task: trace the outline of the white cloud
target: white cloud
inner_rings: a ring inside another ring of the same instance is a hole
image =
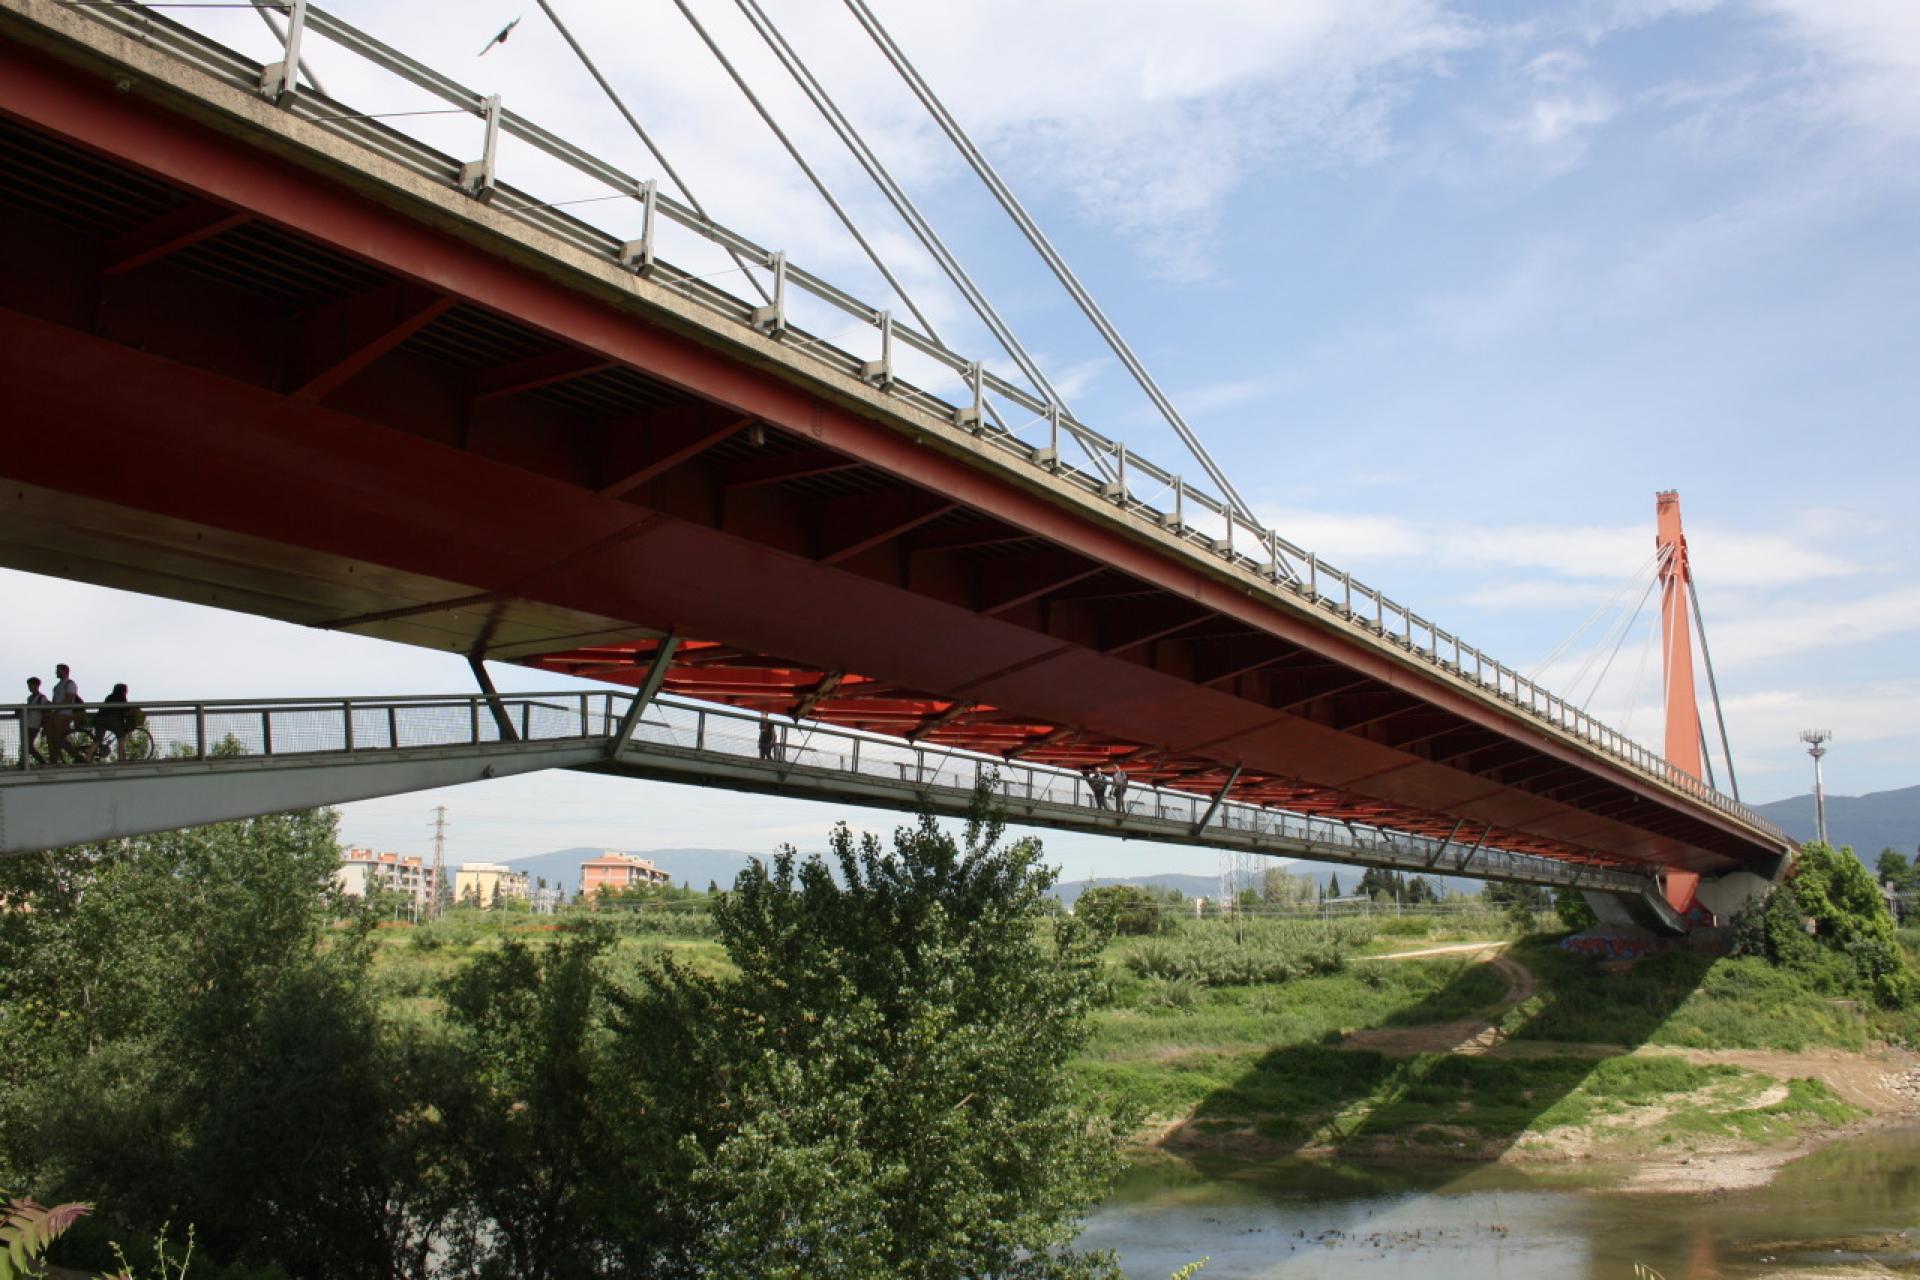
[[[1717,662],[1726,667],[1758,663],[1803,653],[1843,650],[1920,632],[1920,587],[1903,587],[1849,600],[1778,599],[1766,609],[1716,621],[1711,634]],[[1917,707],[1911,704],[1906,709],[1910,725]]]
[[[1831,111],[1872,133],[1910,138],[1920,136],[1920,7],[1907,0],[1755,0],[1757,7],[1780,18],[1790,40],[1816,57],[1814,84],[1819,97]]]
[[[1623,581],[1650,559],[1653,548],[1652,523],[1616,526],[1421,524],[1398,517],[1277,509],[1262,516],[1291,540],[1337,563],[1369,564],[1392,560],[1412,560],[1458,568],[1544,571],[1605,586]],[[1771,586],[1840,577],[1859,572],[1858,566],[1794,534],[1736,531],[1709,524],[1688,530],[1689,551],[1697,564],[1710,567],[1712,582],[1721,587]],[[1510,593],[1505,598],[1517,602],[1523,597]]]

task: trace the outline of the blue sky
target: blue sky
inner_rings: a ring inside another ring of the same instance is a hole
[[[912,5],[875,0],[875,9],[1009,179],[1265,520],[1527,671],[1621,589],[1651,550],[1654,490],[1680,489],[1744,794],[1767,801],[1806,787],[1798,728],[1831,727],[1830,786],[1847,794],[1920,783],[1920,576],[1913,567],[1920,314],[1920,7],[1905,0],[1625,0],[1545,6],[1397,0]],[[1181,448],[838,5],[766,5],[951,241],[1082,418],[1177,469]],[[667,3],[556,2],[717,217],[879,303],[886,290]],[[62,602],[0,639],[13,668],[38,671],[56,646],[101,685],[125,677],[152,695],[464,688],[465,668],[428,655],[9,574],[7,583]],[[581,844],[756,847],[782,837],[815,844],[831,810],[575,777],[464,788],[449,804],[476,857]],[[641,174],[652,167],[534,9],[504,47],[473,57],[521,0],[393,7],[337,0],[334,11]],[[730,3],[694,4],[957,348],[990,356],[989,341],[768,61]],[[1659,666],[1643,659],[1648,613],[1625,642],[1591,709],[1653,738]],[[1211,869],[1213,855],[1050,837],[1070,875]],[[332,94],[375,110],[407,110],[416,100],[323,40],[307,49]],[[350,839],[414,850],[432,797],[349,807]],[[556,200],[590,193],[581,180],[508,147],[506,176]],[[266,33],[252,14],[180,11],[261,57]],[[1585,696],[1576,678],[1609,614],[1546,673]],[[70,625],[87,616],[144,636],[137,658]],[[470,149],[469,121],[427,119],[422,133]],[[615,227],[631,209],[583,206]]]

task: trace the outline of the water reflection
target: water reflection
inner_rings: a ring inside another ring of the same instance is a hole
[[[1505,1277],[1630,1278],[1636,1261],[1653,1267],[1670,1280],[1758,1276],[1869,1257],[1896,1267],[1920,1263],[1920,1129],[1905,1129],[1842,1142],[1789,1166],[1767,1188],[1716,1194],[1627,1194],[1609,1189],[1609,1175],[1579,1169],[1524,1173],[1502,1166],[1423,1168],[1289,1160],[1261,1166],[1167,1160],[1136,1168],[1089,1223],[1082,1245],[1117,1249],[1129,1277],[1164,1279],[1173,1269],[1204,1255],[1212,1258],[1202,1277],[1420,1277],[1424,1280]]]

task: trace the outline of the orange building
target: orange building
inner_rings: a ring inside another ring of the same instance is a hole
[[[610,850],[581,864],[580,890],[583,896],[590,899],[602,891],[618,892],[637,887],[662,887],[671,884],[671,875],[654,864],[651,860]]]

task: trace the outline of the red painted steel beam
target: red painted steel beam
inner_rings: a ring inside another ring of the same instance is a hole
[[[100,274],[110,277],[124,275],[252,220],[251,215],[207,200],[196,200],[168,212],[109,241],[104,249]]]
[[[311,310],[302,319],[295,377],[289,393],[296,400],[318,401],[457,305],[456,298],[397,281],[357,296]]]
[[[980,568],[983,578],[990,576],[991,580],[982,584],[978,601],[980,613],[990,617],[1003,614],[1022,605],[1041,599],[1102,572],[1105,567],[1080,556],[1055,550],[1045,550],[1026,555],[985,561]]]
[[[59,130],[210,196],[236,199],[282,225],[518,317],[559,339],[676,384],[683,390],[731,406],[861,458],[902,479],[1114,566],[1148,589],[1182,593],[1241,623],[1331,655],[1371,679],[1419,687],[1424,699],[1504,733],[1524,732],[1536,750],[1582,762],[1580,767],[1620,773],[1622,784],[1709,826],[1724,825],[1718,818],[1515,717],[1318,620],[1303,617],[1149,545],[1147,540],[1081,514],[1035,487],[1011,484],[993,468],[964,458],[944,443],[928,449],[921,440],[817,399],[801,388],[713,349],[667,334],[567,287],[513,267],[462,241],[375,207],[283,163],[182,126],[156,112],[132,115],[102,92],[84,93],[8,64],[0,76],[0,108],[18,114],[29,99],[36,120],[57,119]],[[1002,681],[1041,711],[1051,698],[1030,677],[1010,678],[1022,665],[1052,661],[1071,650],[1032,650],[1018,658],[1014,646],[1002,643],[986,674],[960,678],[949,690]],[[142,148],[141,136],[157,134],[169,145]],[[1069,686],[1049,678],[1055,695]]]
[[[627,435],[641,443],[637,455],[620,462],[617,474],[598,487],[597,495],[604,498],[621,498],[750,426],[757,419],[724,412],[717,413],[704,406],[688,406],[660,411],[628,426]]]
[[[836,500],[822,514],[815,559],[823,565],[837,565],[896,538],[955,509],[957,504],[936,494],[905,490],[877,496]]]
[[[858,468],[865,465],[856,459],[818,449],[805,448],[798,450],[731,464],[723,473],[721,484],[731,490],[741,490],[817,476],[834,474]]]
[[[478,403],[519,394],[573,380],[616,367],[617,360],[569,347],[539,353],[511,363],[487,369],[475,378],[470,394],[471,401]]]

